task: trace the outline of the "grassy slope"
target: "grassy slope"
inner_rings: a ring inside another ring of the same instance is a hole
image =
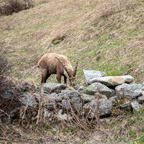
[[[38,85],[40,81],[40,73],[39,69],[31,69],[37,62],[41,55],[41,54],[49,52],[57,52],[68,56],[71,60],[73,65],[75,64],[78,55],[80,55],[80,62],[78,74],[78,83],[84,84],[84,79],[82,69],[94,69],[104,71],[109,75],[115,75],[130,74],[134,76],[137,81],[142,81],[144,64],[143,62],[144,56],[144,0],[133,0],[129,1],[119,0],[114,1],[106,0],[78,0],[80,1],[72,0],[67,1],[65,0],[36,0],[36,5],[34,8],[8,16],[0,17],[0,47],[6,49],[6,56],[8,57],[9,61],[13,63],[13,71],[12,75],[16,78],[29,79],[35,81]],[[110,137],[116,143],[129,143],[135,139],[140,143],[143,143],[143,137],[140,139],[136,139],[142,136],[144,123],[143,112],[140,113],[135,115],[129,114],[125,116],[121,115],[115,118],[107,125],[103,125],[104,129],[104,134],[98,131],[94,132],[93,134],[89,134],[90,141],[87,143],[93,143],[97,141],[100,143],[104,142],[105,143],[110,141]],[[67,38],[61,43],[49,49],[46,49],[52,39],[61,34],[68,34]],[[49,81],[56,81],[53,75]],[[68,132],[67,134],[63,133],[63,137],[65,136],[67,142]],[[73,137],[72,141],[77,141],[77,139]],[[60,133],[56,133],[56,138]],[[85,138],[81,139],[85,141]]]
[[[115,75],[130,74],[134,76],[137,80],[141,81],[144,74],[143,70],[144,66],[143,60],[144,56],[143,49],[144,51],[144,2],[141,0],[124,1],[120,0],[115,1],[93,0],[85,1],[87,0],[71,0],[67,1],[63,0],[45,1],[44,2],[36,0],[34,8],[17,13],[10,16],[5,16],[0,18],[0,41],[1,45],[7,52],[6,54],[9,60],[14,63],[13,71],[13,75],[18,78],[31,79],[37,83],[40,81],[40,71],[31,69],[37,62],[42,53],[55,52],[60,53],[68,56],[74,66],[78,54],[80,57],[80,61],[78,75],[78,83],[84,84],[84,79],[82,69],[94,69],[104,71],[109,75]],[[61,34],[67,34],[67,38],[60,44],[50,48],[48,51],[47,47],[52,39]],[[55,81],[54,75],[49,81]]]

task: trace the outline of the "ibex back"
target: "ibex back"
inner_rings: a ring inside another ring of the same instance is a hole
[[[46,81],[50,76],[52,74],[57,74],[57,79],[58,83],[61,83],[61,77],[64,76],[64,82],[66,85],[67,81],[67,74],[70,82],[70,85],[74,86],[75,84],[76,75],[78,64],[79,59],[77,59],[77,61],[74,71],[71,64],[69,60],[66,56],[57,54],[55,53],[50,53],[48,54],[43,55],[39,61],[38,62],[38,66],[41,70],[42,73],[41,84],[44,83],[46,83]]]

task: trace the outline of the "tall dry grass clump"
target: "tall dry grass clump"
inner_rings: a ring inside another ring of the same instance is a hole
[[[6,0],[6,2],[2,3],[0,6],[0,15],[11,15],[12,13],[16,13],[20,11],[28,9],[34,6],[32,2],[32,0]]]
[[[11,64],[9,64],[7,59],[4,55],[4,52],[1,48],[0,51],[0,92],[4,91],[4,90],[6,86],[7,80],[7,76],[10,74],[11,70]]]

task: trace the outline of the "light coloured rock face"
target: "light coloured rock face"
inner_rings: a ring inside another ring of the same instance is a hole
[[[92,79],[90,79],[89,84],[96,82],[99,82],[104,84],[108,86],[115,86],[120,85],[124,83],[131,83],[135,80],[134,79],[132,76],[128,75],[124,76],[110,76],[100,77],[96,77]]]
[[[131,84],[123,84],[119,86],[118,86],[114,89],[116,90],[116,94],[120,99],[124,98],[128,98],[133,99],[141,95],[142,93],[142,89],[141,91],[142,85],[140,84],[133,83]]]
[[[99,116],[106,116],[111,114],[112,112],[112,102],[108,100],[103,100],[105,99],[101,100],[99,106],[98,110]],[[83,108],[85,116],[86,115],[88,115],[89,118],[95,118],[95,112],[97,105],[97,101],[95,100],[93,100],[89,103],[85,104]]]
[[[62,90],[66,89],[66,85],[62,84],[54,83],[44,83],[46,84],[42,84],[44,85],[42,86],[45,93],[52,93],[53,92],[58,93]]]
[[[106,76],[106,73],[100,71],[92,70],[83,70],[86,81],[86,84],[92,84],[90,82],[93,78]]]
[[[115,91],[109,88],[103,84],[96,82],[92,84],[87,87],[85,93],[88,94],[93,95],[98,92],[103,95],[106,95],[108,98],[114,95],[115,92],[113,92]]]

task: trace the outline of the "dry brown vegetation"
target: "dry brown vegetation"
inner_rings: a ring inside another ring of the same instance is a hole
[[[11,15],[12,13],[16,13],[20,11],[28,9],[32,7],[33,7],[32,1],[30,0],[6,0],[6,1],[0,4],[0,15]]]

